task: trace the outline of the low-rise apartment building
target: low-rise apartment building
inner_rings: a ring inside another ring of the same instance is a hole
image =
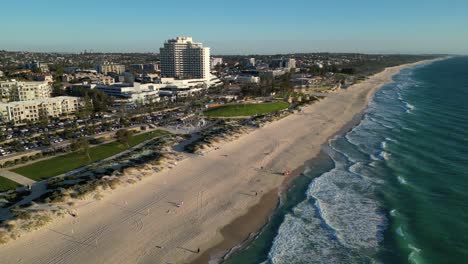
[[[12,122],[15,124],[22,124],[28,121],[37,122],[42,116],[57,117],[74,113],[79,110],[82,104],[81,98],[68,96],[60,96],[57,97],[18,102],[0,103],[0,119],[4,122]]]
[[[35,82],[28,82],[18,81],[12,80],[14,81],[0,82],[1,97],[5,99],[11,101],[27,101],[41,99],[49,98],[52,92],[52,86],[47,81]]]
[[[125,70],[125,65],[111,63],[107,62],[103,62],[103,63],[96,64],[95,67],[98,73],[105,74],[107,74],[111,72],[118,74],[122,74],[126,69]]]

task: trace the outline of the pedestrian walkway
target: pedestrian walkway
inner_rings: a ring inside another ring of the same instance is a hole
[[[31,185],[35,183],[35,181],[33,180],[11,171],[5,170],[0,170],[0,176],[9,179],[18,183],[22,185]]]

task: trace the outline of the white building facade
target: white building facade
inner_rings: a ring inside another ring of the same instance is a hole
[[[223,58],[219,57],[212,57],[211,59],[210,66],[211,64],[211,69],[215,69],[216,66],[224,64],[223,63]]]
[[[40,119],[42,115],[50,117],[57,117],[74,113],[80,109],[82,102],[80,97],[60,96],[57,97],[18,102],[0,103],[0,117],[3,122],[12,122],[15,124],[21,124],[29,121],[36,122]]]
[[[159,101],[159,93],[160,85],[152,83],[142,84],[134,82],[136,83],[119,83],[111,85],[97,85],[93,88],[102,91],[108,95],[117,98],[116,102],[117,101],[134,104],[138,104],[142,105],[154,103]]]
[[[50,98],[52,91],[52,86],[47,81],[39,82],[33,82],[11,81],[6,82],[0,82],[0,86],[2,98],[8,99],[10,101],[29,101],[33,100]]]
[[[161,71],[161,77],[166,77],[180,79],[206,79],[210,78],[210,48],[206,47],[203,47],[202,43],[194,42],[191,37],[176,37],[178,38],[168,40],[164,43],[164,47],[160,49]]]
[[[125,65],[118,64],[114,64],[109,62],[101,62],[103,63],[96,64],[95,67],[97,72],[103,74],[107,74],[111,72],[118,74],[122,74],[126,70]]]

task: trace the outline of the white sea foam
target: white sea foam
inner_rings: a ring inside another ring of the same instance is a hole
[[[336,231],[336,235],[339,241],[348,248],[366,248],[368,249],[377,247],[381,239],[381,229],[385,222],[385,217],[379,212],[377,201],[368,198],[362,193],[369,189],[369,182],[364,178],[359,178],[354,176],[348,172],[335,169],[327,173],[316,179],[309,189],[309,194],[317,200],[317,204],[321,212],[321,216],[326,224]]]
[[[382,141],[381,146],[382,149],[386,149],[387,143],[386,141]]]
[[[385,160],[389,160],[391,155],[391,154],[385,151],[381,151],[379,155],[379,156]]]
[[[404,238],[405,236],[401,226],[399,226],[398,228],[397,226],[396,232],[399,236]]]
[[[408,113],[410,113],[415,109],[417,108],[413,105],[405,101],[402,102],[404,103],[407,110],[405,111]]]
[[[359,162],[358,162],[354,164],[349,167],[349,171],[352,173],[359,175],[361,175],[360,171],[361,171],[364,166],[363,163]]]
[[[316,211],[313,206],[305,201],[295,207],[292,214],[288,214],[279,229],[277,237],[273,240],[273,245],[270,251],[269,256],[270,263],[280,264],[299,263],[344,263],[355,262],[343,247],[333,237],[333,233],[329,230],[323,228],[321,219],[316,217]]]
[[[390,212],[390,215],[394,217],[397,215],[397,210],[396,209],[392,209]]]
[[[420,255],[421,249],[420,249],[416,247],[411,244],[408,244],[408,248],[412,249],[411,250],[411,252],[408,257],[408,261],[415,264],[424,263],[424,261],[422,260]]]
[[[408,185],[407,181],[401,176],[398,176],[397,178],[400,183],[404,185]]]
[[[416,130],[412,128],[406,127],[403,126],[402,129],[409,131],[416,132]]]

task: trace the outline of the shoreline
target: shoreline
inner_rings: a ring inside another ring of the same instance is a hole
[[[191,156],[181,161],[172,169],[161,172],[153,172],[134,185],[112,191],[100,201],[84,201],[77,209],[79,218],[68,217],[55,221],[46,227],[0,247],[0,253],[5,262],[16,262],[19,258],[25,263],[56,261],[63,263],[175,263],[195,261],[202,256],[211,256],[217,245],[225,245],[229,250],[247,239],[249,234],[254,233],[263,227],[276,207],[278,199],[278,190],[285,190],[286,185],[293,177],[284,178],[281,173],[294,167],[296,175],[302,173],[305,160],[316,157],[330,138],[340,132],[361,114],[376,90],[391,81],[393,75],[405,68],[426,62],[420,62],[388,68],[363,82],[331,95],[327,98],[304,108],[302,113],[291,115],[258,129],[201,156]],[[234,227],[231,233],[240,235],[227,240],[225,235],[230,226]],[[130,174],[141,175],[139,170],[131,170]],[[184,200],[184,207],[175,206]],[[253,226],[244,224],[247,218]],[[26,254],[24,248],[30,249]]]
[[[359,112],[347,123],[342,126],[336,133],[332,135],[322,144],[320,153],[310,159],[305,161],[304,164],[292,171],[291,176],[283,182],[276,192],[276,202],[273,203],[271,197],[264,199],[264,197],[271,195],[271,192],[262,196],[260,202],[249,209],[247,213],[237,218],[233,221],[222,228],[220,232],[223,236],[224,240],[218,244],[210,248],[199,257],[190,262],[192,264],[200,264],[207,263],[215,257],[215,260],[224,263],[227,258],[234,253],[243,250],[254,239],[261,233],[270,220],[273,214],[279,207],[281,198],[289,189],[294,179],[300,175],[308,165],[316,163],[323,159],[322,155],[326,155],[325,148],[327,148],[329,140],[341,135],[343,135],[350,131],[361,122],[368,105],[376,92],[386,85],[394,81],[390,80],[373,89],[368,95],[366,102],[366,106]],[[401,65],[394,67],[403,67],[391,75],[391,79],[403,69],[410,68],[421,64],[428,63],[439,60],[438,58],[433,60],[425,60],[414,63]],[[251,219],[256,218],[265,220],[259,228],[254,225],[248,225],[254,221],[258,226],[258,219]],[[258,214],[258,208],[263,206],[268,209],[263,208],[262,213],[269,212],[267,216],[263,214]],[[239,225],[251,227],[249,232],[244,228],[240,230]],[[232,240],[235,236],[239,238],[235,244]]]

